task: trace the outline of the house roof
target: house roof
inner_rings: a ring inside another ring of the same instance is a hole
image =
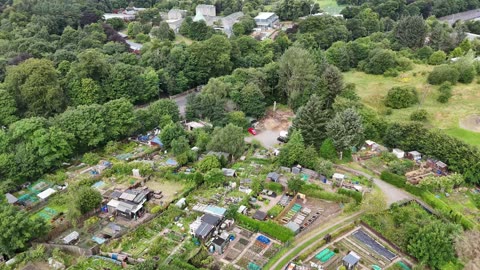
[[[75,231],[72,232],[62,239],[65,244],[68,244],[78,239],[79,237],[79,233]]]
[[[411,154],[409,155],[422,155],[417,151],[411,151],[407,153]]]
[[[225,176],[229,177],[233,177],[235,176],[235,172],[236,172],[234,169],[222,168],[222,171]]]
[[[275,15],[275,13],[271,12],[261,12],[253,19],[258,20],[265,20]]]
[[[242,213],[248,208],[244,205],[240,205],[240,206],[237,211],[237,213]]]
[[[221,246],[226,242],[227,242],[228,239],[224,239],[224,238],[223,238],[220,237],[216,238],[211,242],[216,245]]]
[[[202,13],[198,12],[193,19],[194,22],[203,21],[201,20],[205,21],[206,21],[206,20]]]
[[[220,223],[221,219],[220,217],[212,215],[207,213],[202,216],[201,219],[202,222],[210,224],[214,226],[218,225]]]
[[[436,164],[436,166],[443,168],[448,166],[444,163],[445,162],[440,161],[438,161],[434,164]]]
[[[223,217],[225,215],[226,209],[221,207],[210,205],[205,208],[204,213],[208,213],[216,216],[220,216]]]
[[[7,200],[7,201],[9,204],[13,204],[17,202],[18,200],[15,196],[9,193],[6,193],[5,196]]]
[[[210,224],[202,222],[198,228],[196,229],[195,234],[196,235],[202,238],[205,238],[214,228],[214,226]]]
[[[47,189],[37,195],[40,199],[45,199],[52,195],[52,194],[56,192],[54,189],[50,188]]]
[[[267,218],[267,213],[266,213],[262,211],[258,210],[254,213],[253,217],[254,219],[261,220],[265,220],[266,216]]]
[[[278,173],[274,172],[270,172],[269,174],[268,172],[267,178],[269,178],[276,182],[279,180],[280,176]]]
[[[404,151],[400,149],[396,148],[395,148],[391,151],[394,153],[404,153]]]
[[[332,177],[332,178],[339,179],[344,179],[345,177],[345,175],[338,173],[334,173]]]
[[[354,252],[352,250],[350,253],[343,258],[343,261],[347,263],[349,265],[354,265],[360,261],[360,256]]]

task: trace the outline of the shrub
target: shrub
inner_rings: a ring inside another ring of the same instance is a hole
[[[424,109],[419,109],[419,110],[412,112],[410,116],[410,120],[415,121],[426,121],[427,119],[428,112]]]
[[[439,50],[430,55],[428,62],[431,65],[438,65],[443,64],[447,56],[445,52],[440,50]]]
[[[336,191],[340,194],[342,194],[352,198],[356,201],[357,204],[361,203],[361,202],[363,198],[362,193],[354,190],[344,189],[346,188],[341,188]]]
[[[390,163],[389,164],[389,171],[397,175],[403,175],[408,171],[414,167],[414,162],[410,160],[406,159],[397,159]]]
[[[432,48],[428,46],[424,46],[416,51],[416,57],[422,60],[429,60],[429,59],[432,55],[434,52]],[[443,52],[442,50],[441,52]]]
[[[396,54],[392,50],[382,49],[375,49],[370,52],[369,56],[361,66],[366,73],[373,74],[382,74],[386,71],[390,69],[395,68],[397,64]]]
[[[471,57],[470,54],[468,55],[457,60],[457,61],[454,65],[456,69],[457,69],[459,73],[459,77],[458,81],[462,83],[468,84],[472,82],[474,79],[476,75],[476,70],[474,65],[473,54]]]
[[[282,242],[286,242],[294,238],[294,233],[289,229],[272,221],[258,221],[244,215],[238,215],[236,221],[241,225],[245,227],[254,231],[258,231],[276,239],[280,240]]]
[[[389,90],[385,102],[386,107],[390,107],[396,109],[406,108],[416,103],[418,103],[418,96],[416,91],[414,87],[394,87]]]
[[[83,162],[89,165],[93,165],[98,164],[98,163],[100,160],[101,159],[99,155],[95,153],[89,152],[90,153],[85,153],[82,159],[82,163]]]
[[[451,83],[447,82],[444,82],[439,88],[438,90],[440,93],[439,97],[436,99],[441,103],[447,103],[450,98],[452,95],[452,87]]]
[[[395,186],[400,188],[404,188],[406,185],[406,179],[404,176],[400,176],[393,173],[387,171],[383,171],[381,174],[380,178],[386,182],[391,184]]]
[[[429,83],[433,85],[438,85],[448,81],[454,84],[459,80],[459,75],[460,77],[459,71],[452,66],[446,65],[442,65],[435,67],[432,72],[428,75],[428,83]]]
[[[264,187],[269,190],[276,192],[278,194],[282,193],[283,189],[283,188],[282,184],[274,182],[268,182],[266,183],[265,183]]]
[[[155,214],[161,211],[162,207],[163,206],[158,205],[153,207],[152,207],[150,211],[151,214]]]
[[[396,69],[387,69],[389,70],[385,71],[383,75],[386,77],[396,77],[400,74],[399,73]]]
[[[396,60],[397,69],[400,71],[407,71],[412,69],[412,61],[409,59],[405,57],[398,57]]]

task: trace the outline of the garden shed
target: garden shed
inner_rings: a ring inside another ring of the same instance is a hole
[[[267,175],[267,179],[268,179],[274,182],[278,182],[280,178],[280,174],[279,174],[275,172],[271,172]]]
[[[417,151],[410,151],[409,153],[408,151],[407,157],[412,160],[416,161],[420,161],[422,157],[421,155],[422,154]]]
[[[405,152],[404,151],[397,148],[394,148],[392,151],[392,152],[396,157],[400,159],[404,158],[405,154]]]
[[[285,226],[286,227],[296,234],[300,231],[300,225],[299,225],[296,223],[292,221],[288,222]]]
[[[236,177],[237,175],[236,176],[236,171],[234,169],[222,168],[222,173],[223,171],[224,176],[229,177]]]
[[[355,269],[361,258],[360,257],[358,254],[352,251],[342,259],[343,264],[346,268],[347,270],[351,270]]]
[[[79,236],[79,233],[75,231],[72,232],[62,239],[63,243],[68,245],[69,244],[73,243],[74,241],[78,240]]]
[[[45,200],[46,199],[56,192],[54,189],[50,188],[47,189],[37,195],[41,200]]]
[[[7,200],[8,203],[10,204],[14,204],[18,202],[18,199],[13,195],[9,193],[6,193],[5,196]]]
[[[262,221],[266,219],[267,215],[268,214],[262,211],[258,210],[254,213],[253,218],[259,220],[261,220]]]

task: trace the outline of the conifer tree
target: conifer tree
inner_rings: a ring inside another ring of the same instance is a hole
[[[306,105],[300,108],[293,123],[293,129],[300,131],[304,139],[305,145],[314,145],[316,149],[319,149],[322,143],[326,137],[326,126],[330,119],[330,111],[324,109],[323,103],[317,95],[313,95],[307,103]]]

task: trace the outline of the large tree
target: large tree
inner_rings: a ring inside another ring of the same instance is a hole
[[[74,203],[83,215],[84,214],[100,206],[101,200],[102,202],[102,195],[95,189],[90,187],[82,186],[75,193],[74,199]]]
[[[281,148],[280,153],[278,158],[281,165],[290,167],[294,165],[299,164],[303,159],[303,155],[305,151],[305,147],[304,140],[300,132],[301,131],[293,130],[292,134],[289,135],[289,141]]]
[[[0,206],[0,253],[5,254],[12,257],[18,249],[19,250],[26,248],[29,241],[46,233],[47,229],[46,222],[42,219],[31,219],[28,213],[22,210],[19,210],[12,206],[3,202]]]
[[[428,31],[427,26],[424,20],[421,16],[407,16],[409,17],[404,17],[399,20],[394,28],[393,33],[395,39],[400,45],[411,48],[418,48],[423,47]]]
[[[6,126],[16,121],[17,120],[17,116],[16,115],[17,110],[14,98],[7,91],[0,89],[0,126]]]
[[[307,98],[312,92],[314,88],[316,79],[316,65],[311,54],[307,50],[297,47],[291,47],[281,56],[279,63],[279,88],[282,89],[287,97],[289,106],[296,109],[305,103]]]
[[[326,109],[323,103],[317,95],[313,95],[307,103],[307,104],[299,109],[293,122],[292,127],[296,130],[300,131],[302,135],[306,145],[314,145],[318,150],[326,137],[327,128],[327,124],[330,119],[330,111]]]
[[[356,146],[360,143],[363,138],[363,132],[362,119],[356,111],[352,109],[348,109],[344,111],[336,114],[334,118],[328,123],[327,128],[327,135],[332,139],[337,150],[341,153],[351,147]]]
[[[228,124],[228,125],[222,128],[215,128],[212,134],[212,138],[210,142],[207,146],[207,149],[213,151],[219,151],[228,153],[234,157],[239,157],[243,153],[245,146],[243,129],[232,124]]]
[[[407,249],[410,253],[420,261],[436,269],[439,269],[447,263],[455,260],[455,253],[453,241],[455,236],[460,230],[459,226],[439,221],[433,221],[418,229],[412,234]]]
[[[6,90],[14,97],[18,108],[21,113],[28,116],[48,116],[62,111],[65,105],[65,94],[58,80],[58,74],[51,61],[44,59],[29,59],[19,65],[10,67],[7,71],[4,85]]]

